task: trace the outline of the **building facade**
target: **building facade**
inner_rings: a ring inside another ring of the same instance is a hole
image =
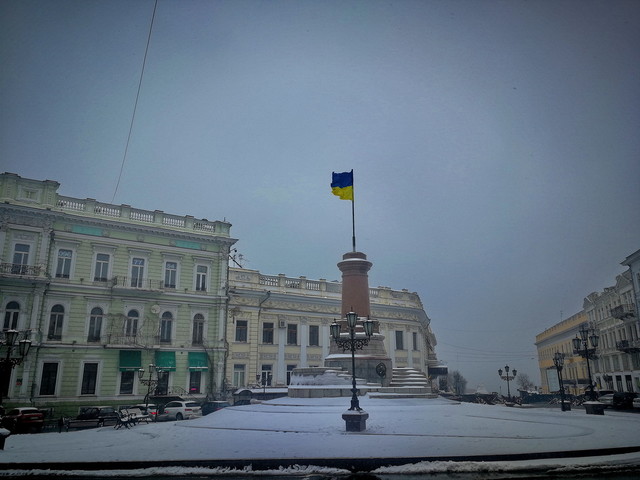
[[[543,391],[549,393],[554,391],[549,385],[555,386],[555,382],[547,380],[552,373],[554,352],[565,353],[565,365],[562,371],[568,393],[580,394],[584,393],[589,384],[587,361],[574,351],[571,340],[579,335],[581,328],[592,329],[598,336],[598,343],[594,357],[589,359],[592,380],[596,389],[623,392],[640,392],[640,328],[638,317],[636,292],[639,290],[634,281],[640,259],[639,251],[621,263],[631,268],[617,277],[615,285],[606,288],[601,292],[593,292],[584,299],[582,311],[539,334],[536,339]]]
[[[582,357],[574,355],[572,341],[579,329],[587,320],[587,316],[583,310],[551,327],[536,336],[536,343],[541,380],[541,393],[553,393],[559,391],[558,373],[553,360],[555,353],[559,352],[565,354],[565,360],[562,372],[562,376],[566,393],[578,395],[584,392],[584,388],[588,385],[588,379],[586,361]]]
[[[584,310],[588,317],[589,324],[597,330],[600,337],[597,353],[598,358],[593,362],[593,373],[598,388],[619,391],[640,392],[640,333],[635,307],[635,295],[631,279],[631,272],[627,271],[617,276],[615,285],[605,288],[603,292],[593,293],[586,297],[584,303]]]
[[[341,317],[342,283],[323,280],[312,280],[305,277],[288,277],[284,275],[267,275],[255,270],[229,268],[229,307],[227,325],[227,336],[229,343],[229,353],[226,372],[229,391],[244,387],[288,386],[291,373],[295,368],[323,366],[323,361],[330,351],[330,324]],[[383,287],[370,288],[371,317],[379,322],[380,332],[385,338],[385,346],[394,367],[410,367],[426,373],[438,364],[435,353],[436,340],[430,326],[430,321],[417,293]]]
[[[121,404],[134,403],[151,391],[138,377],[138,371],[150,364],[157,365],[156,392],[206,396],[219,389],[224,375],[227,270],[230,247],[236,242],[230,235],[230,224],[223,221],[211,221],[118,205],[62,196],[58,192],[59,182],[26,179],[10,173],[0,174],[0,307],[3,321],[2,330],[14,329],[31,334],[32,348],[23,362],[4,375],[0,386],[7,402],[47,406],[72,403],[87,404],[111,402]]]

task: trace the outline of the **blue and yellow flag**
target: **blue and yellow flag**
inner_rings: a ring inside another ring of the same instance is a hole
[[[345,172],[339,173],[332,172],[332,184],[331,182],[332,193],[337,196],[343,200],[354,200],[353,191],[353,169],[349,172]]]

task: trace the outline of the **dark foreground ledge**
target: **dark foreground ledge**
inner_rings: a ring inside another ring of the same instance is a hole
[[[180,467],[221,468],[242,470],[248,467],[255,471],[276,470],[307,465],[321,467],[342,469],[354,472],[369,472],[379,468],[407,465],[425,462],[498,462],[596,457],[640,452],[640,446],[551,452],[484,455],[387,458],[305,458],[283,459],[245,459],[138,461],[31,463],[3,463],[0,456],[0,470],[29,471],[37,470],[66,471],[135,470],[162,467]],[[541,470],[538,466],[530,470]]]

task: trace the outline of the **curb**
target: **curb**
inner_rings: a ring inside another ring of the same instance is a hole
[[[354,472],[369,472],[379,468],[399,466],[425,462],[504,462],[513,461],[596,457],[640,452],[640,446],[551,452],[492,455],[449,456],[382,458],[303,458],[281,459],[178,460],[156,461],[94,462],[25,463],[0,463],[0,470],[12,470],[25,471],[32,470],[67,471],[134,470],[163,467],[184,467],[221,468],[242,470],[250,467],[254,471],[275,470],[305,465],[342,469]]]

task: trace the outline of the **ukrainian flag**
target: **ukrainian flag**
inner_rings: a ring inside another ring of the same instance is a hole
[[[353,191],[353,169],[349,172],[345,172],[339,173],[332,172],[332,184],[331,182],[332,193],[337,196],[343,200],[354,200]]]

